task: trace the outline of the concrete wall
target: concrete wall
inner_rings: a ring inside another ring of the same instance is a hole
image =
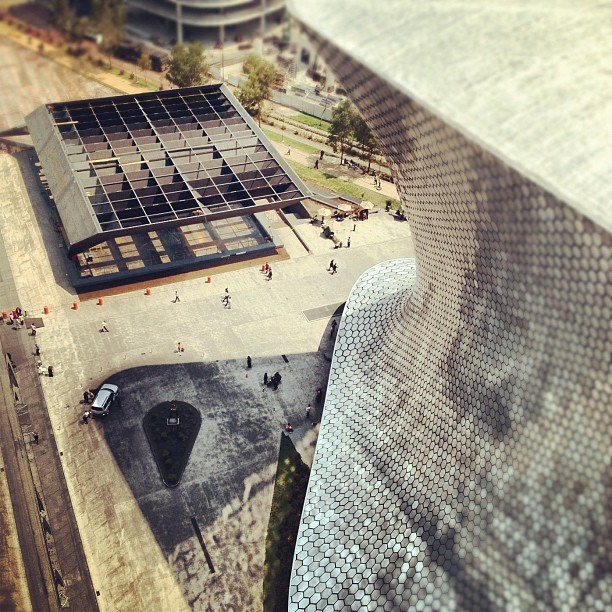
[[[313,99],[291,93],[282,93],[277,91],[273,91],[272,100],[277,103],[324,120],[330,121],[334,107],[329,106],[325,107],[317,102]],[[232,74],[227,76],[227,82],[234,87],[240,87],[246,80],[245,76]],[[212,71],[214,77],[219,75],[221,71],[217,69],[217,75]]]
[[[347,303],[337,337],[323,419],[296,547],[290,591],[289,610],[524,609],[603,609],[611,606],[609,485],[612,438],[610,348],[612,236],[604,229],[514,170],[338,50],[321,42],[323,54],[377,135],[394,175],[413,233],[417,260],[386,262],[369,271],[356,283]]]

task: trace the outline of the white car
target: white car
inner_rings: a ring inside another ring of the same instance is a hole
[[[109,413],[110,408],[114,401],[119,399],[119,389],[116,385],[105,383],[98,391],[91,405],[90,412],[95,416],[105,416]]]

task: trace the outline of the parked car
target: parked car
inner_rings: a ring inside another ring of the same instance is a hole
[[[98,391],[91,405],[90,412],[95,416],[105,416],[108,414],[111,407],[116,400],[120,402],[120,394],[119,389],[116,385],[105,383]]]

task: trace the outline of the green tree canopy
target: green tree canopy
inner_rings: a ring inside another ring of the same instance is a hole
[[[137,64],[141,71],[145,72],[151,69],[152,65],[152,60],[150,55],[144,51],[140,55]],[[146,83],[146,79],[143,73],[143,81],[144,80]]]
[[[370,169],[371,160],[373,153],[379,149],[378,144],[372,132],[365,121],[359,113],[355,111],[352,128],[352,133],[355,140],[362,148],[364,156],[368,161],[368,172]]]
[[[72,40],[76,42],[80,46],[83,41],[88,30],[90,26],[90,20],[86,17],[80,17],[73,22],[72,27],[71,34]]]
[[[353,128],[357,112],[349,100],[342,100],[332,112],[331,124],[329,130],[328,141],[335,149],[339,148],[341,155],[341,164],[343,161],[344,153],[350,141],[353,134]]]
[[[102,37],[102,41],[100,45],[101,50],[108,56],[110,65],[113,52],[117,45],[123,39],[126,11],[126,6],[123,0],[92,0],[92,21]]]
[[[241,103],[251,115],[257,116],[260,124],[265,100],[270,98],[272,87],[277,75],[276,69],[274,65],[259,56],[255,54],[250,54],[244,59],[243,70],[247,77],[247,79],[240,89],[238,97]]]
[[[53,0],[52,7],[52,20],[54,25],[63,33],[70,33],[74,19],[74,14],[70,6],[69,0]]]
[[[176,44],[172,49],[171,56],[169,63],[168,78],[171,82],[179,87],[186,87],[193,86],[207,82],[209,66],[204,51],[204,46],[200,43],[195,42],[187,45],[180,43]]]

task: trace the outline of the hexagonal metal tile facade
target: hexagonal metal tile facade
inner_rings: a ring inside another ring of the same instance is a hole
[[[289,610],[611,609],[612,602],[610,506],[611,392],[610,353],[612,235],[328,44],[319,40],[321,51],[375,132],[393,171],[413,232],[417,260],[397,260],[378,265],[360,278],[348,299],[338,333],[321,429],[295,552]]]

